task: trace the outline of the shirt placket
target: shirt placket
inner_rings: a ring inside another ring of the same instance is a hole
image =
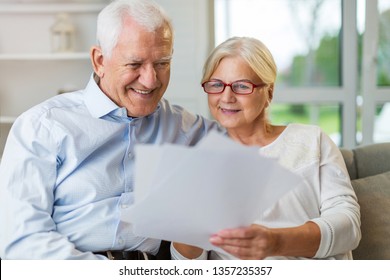
[[[134,142],[132,138],[131,137],[132,131],[134,128],[136,122],[135,120],[131,120],[128,124],[127,137],[127,143],[126,152],[124,156],[123,164],[124,174],[125,192],[129,192],[133,191],[133,177],[134,157]]]

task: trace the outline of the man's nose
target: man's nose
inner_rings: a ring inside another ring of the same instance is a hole
[[[153,66],[154,65],[145,65],[141,70],[139,78],[140,83],[146,87],[149,88],[153,88],[156,86],[157,80],[157,75],[156,71]]]

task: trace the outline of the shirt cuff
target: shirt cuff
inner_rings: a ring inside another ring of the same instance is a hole
[[[333,245],[334,234],[334,230],[332,226],[329,222],[322,218],[318,218],[311,220],[311,221],[315,223],[319,226],[321,233],[321,238],[320,245],[318,250],[313,258],[320,258],[320,259],[328,257],[331,251],[331,249]]]

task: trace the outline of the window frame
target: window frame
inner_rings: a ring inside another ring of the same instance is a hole
[[[390,102],[390,87],[377,87],[377,58],[379,27],[379,15],[378,0],[372,0],[368,1],[366,0],[365,8],[366,6],[365,18],[370,20],[365,20],[365,29],[363,37],[362,64],[362,79],[361,83],[363,103],[362,106],[362,135],[363,139],[361,144],[366,145],[374,143],[374,126],[376,115],[376,107],[385,103]]]

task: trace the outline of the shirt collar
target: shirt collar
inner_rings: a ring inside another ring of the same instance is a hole
[[[87,108],[93,117],[100,118],[119,108],[111,99],[106,96],[99,87],[97,83],[99,78],[93,73],[91,76],[89,81],[85,89],[85,104]]]
[[[126,108],[121,108],[116,104],[102,91],[98,85],[99,78],[94,72],[91,76],[89,81],[85,89],[85,104],[88,110],[93,117],[100,118],[107,115],[111,113],[116,117],[127,118],[127,112]],[[161,100],[156,109],[150,116],[156,115],[160,110],[161,104]]]

